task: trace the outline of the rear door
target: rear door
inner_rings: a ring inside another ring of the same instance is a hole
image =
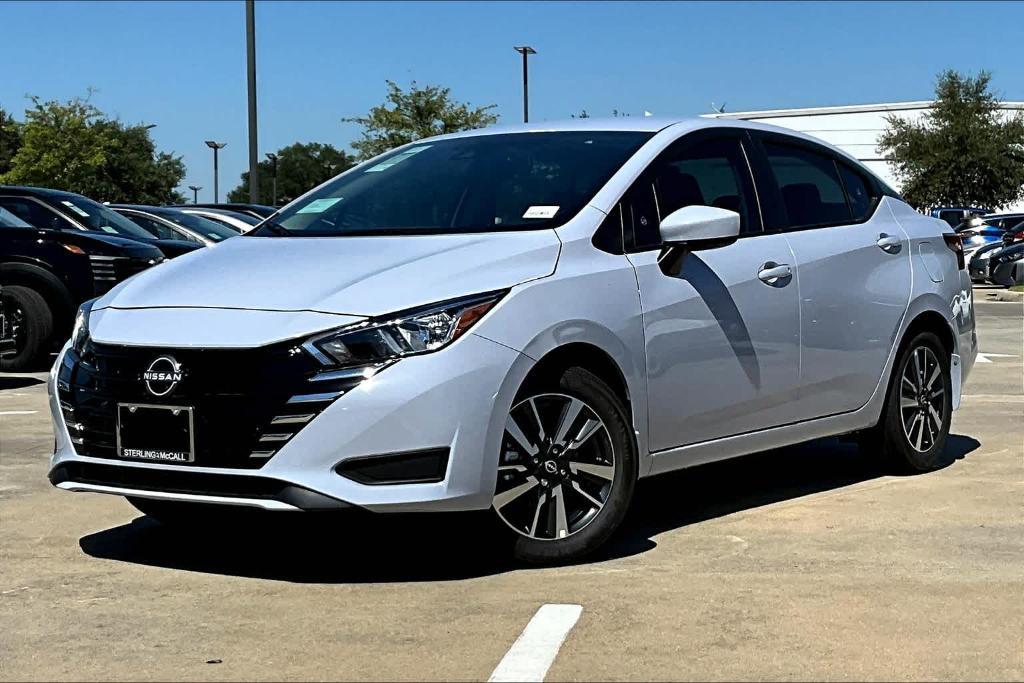
[[[910,247],[907,236],[883,203],[880,186],[857,166],[827,148],[787,136],[763,133],[755,136],[759,143],[759,187],[766,204],[770,230],[782,230],[788,237],[796,259],[801,319],[801,344],[799,414],[804,419],[852,411],[865,404],[877,386],[911,296]]]
[[[658,158],[631,189],[621,205],[627,254],[635,268],[643,313],[648,381],[650,449],[656,451],[770,427],[792,421],[791,403],[798,385],[799,319],[797,289],[792,276],[769,277],[769,269],[793,265],[793,258],[785,234],[764,234],[744,144],[746,134],[737,128],[688,134]],[[662,249],[658,231],[659,220],[686,205],[709,205],[736,211],[741,215],[742,235],[734,241],[698,250]]]

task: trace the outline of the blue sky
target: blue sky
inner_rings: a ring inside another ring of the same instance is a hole
[[[617,109],[635,114],[692,115],[707,112],[712,100],[731,111],[929,99],[936,73],[945,68],[993,71],[995,90],[1007,100],[1024,100],[1024,75],[1016,46],[1024,16],[1024,3],[662,3],[564,2],[431,3],[279,2],[260,0],[256,4],[260,155],[297,141],[319,141],[345,148],[359,130],[340,118],[362,114],[384,99],[386,79],[449,86],[456,98],[476,105],[495,104],[504,122],[521,119],[521,62],[511,46],[526,43],[539,50],[531,62],[531,120],[560,119],[584,109],[598,117]],[[0,65],[0,105],[20,116],[30,94],[63,100],[95,87],[94,104],[130,123],[156,123],[152,133],[160,149],[183,155],[188,171],[184,184],[202,185],[201,199],[212,200],[212,160],[203,140],[213,138],[229,143],[221,154],[221,193],[234,187],[247,164],[244,4],[238,0],[214,2],[0,2]]]

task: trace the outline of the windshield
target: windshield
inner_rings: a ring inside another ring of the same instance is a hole
[[[216,222],[197,215],[169,209],[149,209],[152,213],[191,230],[213,241],[217,242],[239,235],[238,231]]]
[[[138,225],[108,207],[87,198],[71,195],[64,197],[55,197],[49,198],[54,206],[90,230],[137,239],[149,240],[153,239],[153,235]]]
[[[362,164],[281,211],[269,224],[254,231],[256,235],[332,236],[390,234],[449,233],[519,230],[556,227],[571,219],[630,156],[653,135],[646,132],[620,132],[574,131],[485,135],[426,142],[404,147],[368,164]]]

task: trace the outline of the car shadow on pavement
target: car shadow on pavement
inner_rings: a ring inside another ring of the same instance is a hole
[[[79,546],[92,557],[174,569],[304,583],[377,583],[462,580],[529,568],[509,557],[507,530],[498,527],[489,513],[458,513],[407,515],[377,515],[357,510],[331,514],[277,515],[255,511],[238,525],[179,531],[143,516],[129,523],[82,537]],[[770,504],[837,489],[887,474],[854,446],[835,439],[824,439],[796,446],[697,467],[640,481],[633,507],[622,528],[600,552],[585,561],[591,563],[637,555],[655,549],[657,534]],[[946,446],[952,463],[980,446],[975,439],[951,434]]]
[[[38,385],[43,384],[45,380],[30,376],[0,376],[0,391],[25,388]]]

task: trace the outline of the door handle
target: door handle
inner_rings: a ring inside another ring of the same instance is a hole
[[[769,261],[762,265],[758,273],[758,278],[763,282],[774,287],[781,287],[787,285],[790,281],[792,277],[792,268],[787,264],[779,264]]]
[[[893,254],[899,253],[901,251],[902,245],[900,238],[895,236],[891,236],[884,233],[881,233],[876,243],[879,248],[888,253]]]

